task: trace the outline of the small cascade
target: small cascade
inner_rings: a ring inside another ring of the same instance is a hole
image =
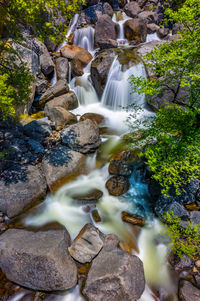
[[[117,39],[118,45],[128,45],[128,41],[125,37],[124,30],[124,24],[127,20],[131,19],[131,18],[127,16],[123,11],[121,14],[120,12],[120,20],[118,20],[117,15],[117,13],[114,14],[112,19],[113,21],[114,22],[118,24],[119,32],[118,30],[118,35]]]
[[[152,34],[148,34],[146,39],[146,43],[152,42],[155,41],[161,41],[161,40],[158,36],[156,32]]]
[[[137,93],[132,93],[131,87],[129,82],[129,78],[132,74],[138,77],[146,77],[146,74],[144,66],[141,62],[137,64],[122,72],[122,66],[119,62],[116,56],[111,66],[108,76],[106,85],[101,99],[101,103],[106,106],[114,110],[120,110],[132,104],[136,104],[142,106],[144,105],[145,97],[144,95],[140,95]]]
[[[73,44],[74,44],[89,51],[89,52],[93,52],[94,50],[94,28],[90,26],[87,27],[78,29],[74,32],[74,37]]]
[[[70,23],[68,32],[67,33],[65,37],[65,39],[61,45],[59,45],[59,48],[58,46],[57,51],[60,51],[61,48],[67,44],[67,41],[70,35],[70,34],[74,32],[78,21],[79,15],[80,14],[75,14],[74,17]]]

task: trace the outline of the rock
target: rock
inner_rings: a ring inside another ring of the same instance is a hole
[[[132,172],[132,168],[130,162],[131,164],[130,152],[128,151],[124,151],[114,156],[110,162],[109,167],[109,173],[112,175],[129,176],[130,176]]]
[[[164,200],[161,198],[157,201],[155,208],[155,211],[158,216],[162,218],[164,218],[164,215],[168,212],[173,212],[173,214],[177,216],[183,220],[187,220],[189,218],[189,214],[185,208],[184,207],[184,206],[175,201],[173,201],[169,198],[166,197]],[[160,200],[162,199],[162,201]]]
[[[114,12],[111,6],[108,2],[105,2],[103,5],[103,13],[108,15],[112,18]]]
[[[109,193],[110,194],[114,196],[118,196],[122,195],[127,192],[129,187],[129,183],[127,178],[122,176],[112,176],[106,183],[106,188],[108,189]]]
[[[72,257],[77,261],[81,263],[84,263],[91,262],[95,256],[99,253],[103,246],[104,242],[104,235],[96,228],[91,224],[86,224],[75,239],[72,244],[68,249],[69,252]]]
[[[157,25],[153,23],[149,24],[147,24],[147,30],[148,34],[151,34],[157,32],[157,29],[158,31],[160,27]]]
[[[52,149],[51,149],[49,153],[44,156],[42,163],[42,168],[45,175],[46,179],[48,185],[51,190],[54,189],[55,186],[59,187],[60,183],[62,183],[63,180],[68,178],[82,173],[85,167],[85,156],[68,148],[67,147],[62,145],[59,145]]]
[[[65,79],[63,80],[67,79],[68,73],[68,59],[63,57],[60,57],[56,59],[56,69],[58,80],[61,79]]]
[[[51,125],[50,124],[47,120],[39,119],[37,120],[35,120],[29,123],[24,126],[24,131],[27,136],[31,137],[36,140],[40,142],[41,143],[43,143],[45,138],[51,135],[52,131]]]
[[[10,229],[0,236],[0,265],[3,271],[6,275],[8,279],[21,285],[34,290],[55,291],[64,290],[68,289],[76,285],[77,281],[77,269],[67,250],[70,239],[69,235],[66,230],[54,230],[34,232],[20,229]]]
[[[125,36],[129,41],[133,41],[133,40],[137,42],[137,43],[141,43],[145,42],[147,34],[147,27],[143,20],[138,18],[131,20],[127,20],[124,24],[124,30]]]
[[[91,24],[95,24],[100,16],[103,14],[103,3],[98,3],[95,5],[91,6],[87,8],[79,15],[78,26],[79,27],[83,27],[85,25]]]
[[[87,202],[96,201],[98,201],[103,195],[102,191],[101,191],[97,189],[93,189],[91,190],[87,193],[78,193],[74,195],[73,196],[74,199]]]
[[[145,220],[140,216],[136,214],[132,214],[124,211],[121,214],[122,220],[127,223],[131,223],[130,224],[139,226],[143,227],[145,224]]]
[[[95,125],[99,125],[103,123],[104,121],[104,116],[96,113],[85,113],[85,114],[81,116],[80,121],[83,121],[88,119],[92,121]]]
[[[92,61],[91,68],[91,78],[96,91],[99,97],[103,96],[102,95],[106,84],[107,78],[108,72],[109,74],[110,67],[115,57],[115,55],[114,53],[110,53],[110,51],[103,51]]]
[[[49,84],[47,80],[44,79],[40,79],[36,81],[36,85],[35,89],[36,87],[35,92],[36,96],[37,96],[41,95],[45,93],[49,87]]]
[[[157,22],[156,21],[158,16],[157,15],[155,12],[148,11],[144,11],[142,12],[137,16],[141,19],[142,19],[145,24],[149,24]]]
[[[104,40],[106,39],[99,39],[98,44],[99,48],[102,50],[104,49],[117,48],[118,44],[116,40],[110,39]]]
[[[55,66],[49,53],[46,46],[40,41],[35,38],[34,41],[35,46],[39,48],[39,51],[40,65],[42,73],[46,76],[49,76],[54,70],[54,68]]]
[[[48,101],[54,98],[65,94],[68,92],[69,92],[69,87],[66,80],[58,80],[55,85],[48,89],[42,96],[39,100],[39,104],[40,106],[45,104]]]
[[[116,24],[113,22],[111,17],[105,14],[104,13],[98,20],[96,24],[95,31],[95,45],[99,46],[99,42],[104,41],[104,43],[109,40],[116,40],[117,38]]]
[[[46,103],[44,110],[45,114],[48,115],[48,111],[52,108],[57,107],[61,107],[65,109],[66,110],[73,110],[77,108],[78,106],[78,100],[75,93],[73,91],[69,91],[68,93],[58,97],[53,98],[53,99]]]
[[[48,110],[47,115],[50,120],[55,123],[56,130],[59,130],[67,126],[67,125],[71,125],[77,123],[77,116],[72,113],[68,111],[61,107],[50,107]]]
[[[92,217],[95,223],[100,223],[101,222],[101,218],[99,214],[98,210],[94,209],[93,211],[92,209],[91,215],[92,213]]]
[[[84,67],[91,61],[92,57],[92,55],[86,50],[76,45],[66,45],[61,48],[61,55],[66,58],[72,60],[79,60],[82,64],[83,68]]]
[[[142,294],[144,290],[145,286],[145,281],[144,274],[143,265],[140,259],[136,256],[130,255],[119,249],[117,247],[107,240],[104,245],[98,256],[93,260],[92,265],[89,271],[85,286],[83,290],[83,295],[90,301],[115,301],[119,300],[124,301],[138,300]]]
[[[162,39],[166,37],[169,33],[169,29],[164,27],[162,27],[158,29],[157,32],[159,38]]]
[[[12,164],[12,165],[1,174],[0,187],[0,211],[7,215],[10,218],[18,215],[24,211],[25,209],[35,205],[36,202],[43,200],[46,194],[47,187],[46,185],[44,176],[36,166],[19,164],[20,163]]]
[[[98,129],[91,120],[87,119],[87,120],[79,122],[80,123],[70,126],[63,130],[61,136],[63,144],[67,145],[70,148],[76,151],[78,151],[82,153],[88,153],[93,152],[100,146],[101,142],[101,140]]]
[[[132,18],[136,18],[141,11],[141,9],[137,2],[133,1],[134,2],[130,2],[126,4],[124,8],[124,13],[125,11],[126,15]]]
[[[200,225],[200,211],[194,211],[190,212],[190,221],[196,225]]]
[[[137,51],[137,55],[142,56],[144,56],[153,50],[158,46],[164,43],[164,41],[152,41],[154,42],[150,42],[142,45],[138,47]]]
[[[187,281],[183,281],[181,288],[179,290],[179,295],[180,301],[199,301],[200,299],[200,290],[194,286],[189,282]]]

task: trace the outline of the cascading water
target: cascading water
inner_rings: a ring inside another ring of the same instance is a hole
[[[131,18],[127,16],[124,12],[120,13],[114,13],[113,18],[112,17],[113,22],[114,22],[118,24],[118,35],[117,39],[118,45],[128,45],[128,41],[125,37],[124,30],[124,24],[126,21],[131,19]],[[119,19],[120,19],[119,21],[117,17],[118,15],[119,14],[120,14]]]
[[[73,43],[74,44],[89,51],[89,52],[93,52],[94,50],[94,31],[95,31],[93,27],[89,26],[87,27],[78,29],[74,32],[74,36]]]
[[[143,64],[141,63],[135,65],[125,71],[122,71],[122,66],[119,62],[117,56],[116,56],[111,66],[108,76],[106,86],[103,93],[101,101],[103,105],[107,106],[113,110],[120,110],[132,104],[143,105],[145,99],[144,95],[140,95],[136,93],[132,93],[131,88],[129,82],[129,78],[132,74],[137,77],[139,76],[146,77],[145,69]]]

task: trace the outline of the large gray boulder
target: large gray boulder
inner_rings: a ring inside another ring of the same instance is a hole
[[[83,153],[88,153],[93,152],[100,146],[101,142],[101,140],[98,127],[96,127],[92,121],[88,119],[86,119],[86,120],[70,126],[63,130],[61,134],[62,142],[70,148],[76,151]]]
[[[181,288],[179,290],[179,295],[180,301],[199,301],[200,299],[200,290],[194,286],[190,282],[186,281],[183,281]]]
[[[95,227],[91,224],[86,224],[75,239],[72,244],[68,249],[71,256],[77,261],[81,263],[84,263],[91,262],[94,257],[99,253],[103,246],[104,242],[104,235]]]
[[[85,166],[85,156],[82,154],[69,149],[66,146],[60,145],[52,149],[49,153],[44,156],[42,163],[42,168],[45,175],[48,186],[52,189],[56,186],[59,187],[63,180],[64,180],[72,176],[74,176],[83,173]]]
[[[113,22],[111,17],[109,15],[105,14],[98,19],[98,20],[96,24],[95,31],[95,45],[99,46],[99,42],[103,41],[102,40],[106,41],[111,40],[116,40],[117,38],[117,25]]]
[[[34,39],[35,48],[36,47],[38,47],[39,53],[40,67],[42,72],[45,76],[49,76],[54,70],[54,68],[55,66],[51,57],[46,46],[40,41],[36,39]]]
[[[142,19],[138,18],[134,18],[136,19],[127,20],[124,24],[124,30],[125,36],[129,41],[133,41],[136,43],[142,43],[146,41],[147,33],[147,26]]]
[[[110,68],[115,56],[116,55],[109,50],[108,51],[104,51],[99,54],[92,62],[91,67],[91,78],[96,91],[99,97],[101,97],[103,93],[106,83],[107,78]]]
[[[53,291],[66,290],[77,284],[77,268],[74,262],[70,256],[67,250],[70,240],[69,234],[64,229],[34,232],[20,229],[10,229],[0,236],[0,266],[8,279],[20,285],[36,290]]]
[[[83,293],[89,301],[119,301],[135,301],[139,299],[143,292],[145,287],[145,281],[144,274],[143,265],[140,259],[136,256],[130,255],[119,249],[115,245],[110,242],[106,242],[103,248],[95,259],[93,260],[92,265],[89,271],[87,280],[84,288]]]
[[[46,114],[51,121],[55,124],[56,130],[59,130],[67,126],[68,125],[75,124],[77,121],[77,116],[72,113],[68,111],[63,108],[58,106],[59,107],[53,107],[49,108],[48,112]]]
[[[137,2],[133,1],[134,2],[130,2],[125,5],[124,10],[127,15],[128,16],[132,18],[136,18],[141,11],[141,9]]]
[[[65,94],[58,97],[53,98],[53,99],[46,103],[44,110],[45,114],[48,115],[48,111],[52,108],[57,107],[61,107],[67,110],[72,110],[77,108],[78,106],[78,100],[75,93],[73,91],[69,91],[69,92]]]
[[[43,105],[48,101],[56,97],[66,94],[68,91],[69,93],[69,87],[66,80],[58,80],[55,85],[54,85],[47,90],[42,96],[39,100],[39,105]]]
[[[60,57],[56,59],[56,70],[58,79],[67,79],[68,73],[68,59],[63,57]]]
[[[10,168],[6,170],[1,174],[0,185],[0,210],[10,218],[16,216],[21,213],[27,208],[33,206],[36,202],[44,199],[46,192],[47,187],[46,185],[45,178],[41,172],[36,166],[19,164],[13,164]]]

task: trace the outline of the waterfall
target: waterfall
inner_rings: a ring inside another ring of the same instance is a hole
[[[161,40],[158,36],[156,32],[152,34],[148,34],[146,39],[146,43],[152,42],[155,41],[161,41]]]
[[[73,43],[74,44],[89,51],[89,52],[93,52],[94,50],[94,28],[90,26],[87,27],[78,29],[77,29],[74,34],[74,38]]]
[[[140,95],[137,93],[132,93],[131,88],[129,81],[129,78],[132,74],[137,77],[146,77],[146,74],[144,66],[142,63],[137,64],[126,70],[122,72],[122,66],[119,62],[117,56],[116,56],[110,68],[108,76],[106,85],[101,99],[101,103],[115,110],[119,110],[128,106],[132,104],[144,105],[145,97],[144,95]]]
[[[67,44],[67,41],[71,33],[74,32],[78,21],[79,15],[80,14],[75,14],[74,17],[70,23],[68,32],[67,33],[65,37],[65,39],[61,45],[59,45],[59,48],[58,46],[57,51],[60,51],[61,48]]]
[[[117,19],[117,13],[114,14],[112,19],[113,21],[114,22],[118,24],[119,32],[118,30],[118,35],[117,39],[118,45],[128,45],[128,41],[125,37],[124,30],[124,23],[128,20],[133,19],[129,17],[123,12],[121,13],[120,14],[120,20]]]

